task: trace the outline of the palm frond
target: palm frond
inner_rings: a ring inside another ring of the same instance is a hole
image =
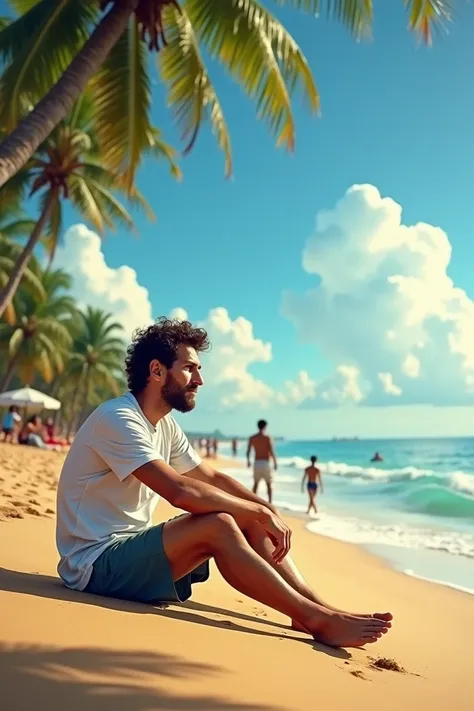
[[[100,142],[103,161],[114,172],[123,174],[126,182],[127,190],[131,190],[143,151],[148,147],[151,128],[150,112],[151,108],[151,91],[147,68],[147,51],[145,43],[141,40],[136,17],[132,16],[127,29],[110,53],[108,58],[91,83],[91,90],[94,95],[94,107],[95,125]]]
[[[99,206],[89,187],[88,183],[81,175],[74,175],[69,178],[70,198],[75,206],[86,220],[89,220],[98,232],[103,233],[104,229],[104,220]]]
[[[3,215],[12,206],[20,206],[30,191],[32,175],[31,161],[25,167],[14,175],[0,190],[0,211]]]
[[[311,111],[319,110],[319,96],[307,61],[298,45],[280,22],[255,0],[232,0],[228,3],[222,3],[218,0],[187,0],[186,7],[197,36],[212,56],[218,58],[230,72],[233,77],[242,84],[247,94],[256,100],[259,117],[267,121],[271,130],[277,136],[277,145],[284,145],[290,150],[294,149],[295,130],[290,95],[297,86],[301,86]]]
[[[373,0],[275,0],[278,5],[288,5],[316,17],[324,14],[331,20],[335,20],[346,26],[352,34],[358,37],[370,34],[371,27],[373,16]]]
[[[36,369],[39,371],[42,377],[46,383],[50,383],[52,381],[54,373],[54,369],[52,364],[50,354],[55,351],[50,351],[45,349],[40,351],[35,360]],[[40,334],[39,340],[43,338],[43,334]]]
[[[33,230],[35,226],[36,222],[30,219],[20,219],[4,224],[0,224],[0,234],[6,237],[22,237],[29,236]]]
[[[47,319],[38,319],[38,334],[37,338],[42,342],[44,346],[49,348],[50,352],[56,350],[58,346],[62,348],[72,345],[72,338],[66,327],[61,323],[53,318]]]
[[[155,127],[151,127],[148,138],[148,145],[146,148],[146,155],[154,158],[158,160],[164,160],[168,161],[171,175],[178,180],[182,180],[182,174],[181,170],[176,162],[177,156],[177,152],[175,148],[169,144],[162,138],[161,131]]]
[[[18,328],[14,328],[13,332],[9,340],[8,349],[9,347],[9,353],[10,357],[14,356],[20,347],[24,339],[23,329]]]
[[[8,130],[14,128],[26,109],[25,98],[34,104],[56,83],[87,40],[91,26],[99,16],[98,3],[91,0],[57,0],[53,3],[48,0],[41,0],[35,4],[14,0],[10,3],[19,11],[26,10],[20,17],[6,26],[0,33],[0,60],[6,67],[0,82],[0,117]]]
[[[442,28],[451,20],[451,4],[445,0],[405,0],[405,7],[407,8],[409,16],[409,25],[410,29],[415,31],[427,44],[431,44],[432,38],[432,32],[435,27]]]
[[[129,229],[133,227],[133,220],[130,214],[126,209],[106,186],[112,182],[110,179],[104,180],[101,172],[103,169],[94,165],[86,164],[82,166],[80,179],[95,205],[103,221],[112,229],[114,226],[114,222],[119,222]],[[71,196],[74,203],[76,198],[76,193],[72,191]],[[79,206],[83,212],[82,203]]]
[[[212,130],[216,136],[219,145],[225,155],[225,172],[228,177],[232,172],[232,162],[230,138],[222,108],[202,58],[192,24],[184,9],[180,11],[172,5],[166,5],[163,14],[167,45],[159,54],[159,66],[161,75],[168,88],[168,105],[172,107],[178,124],[181,128],[183,140],[187,143],[185,152],[189,151],[195,143],[200,126],[207,117],[210,121]]]
[[[97,363],[94,369],[94,380],[98,380],[97,376],[99,376],[100,380],[109,387],[114,395],[119,395],[120,391],[119,386],[117,379],[110,371],[107,365],[103,363]]]
[[[8,325],[14,325],[16,321],[17,316],[16,315],[15,307],[13,301],[6,306],[6,307],[2,317]]]

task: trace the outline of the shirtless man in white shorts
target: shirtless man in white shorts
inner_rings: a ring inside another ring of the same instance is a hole
[[[258,428],[258,433],[249,438],[247,452],[248,467],[252,466],[250,459],[252,448],[255,453],[254,467],[253,465],[254,482],[253,493],[257,493],[258,486],[261,480],[265,481],[267,488],[269,504],[272,502],[272,495],[273,473],[271,469],[270,460],[273,460],[274,470],[277,471],[277,462],[274,451],[272,439],[266,433],[267,422],[264,420],[259,420],[257,424]]]

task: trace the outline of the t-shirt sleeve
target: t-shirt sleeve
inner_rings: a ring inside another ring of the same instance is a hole
[[[193,469],[201,463],[201,458],[195,451],[181,428],[175,420],[171,417],[172,437],[170,460],[170,464],[178,474],[184,474]]]
[[[153,444],[145,424],[131,412],[125,409],[121,411],[111,411],[102,416],[96,424],[92,437],[91,446],[106,463],[121,481],[146,463],[156,460],[164,460]]]

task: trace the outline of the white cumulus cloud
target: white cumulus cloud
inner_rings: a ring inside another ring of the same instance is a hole
[[[294,404],[299,404],[306,400],[306,399],[315,397],[316,393],[316,381],[310,378],[309,374],[305,370],[301,370],[294,381],[290,380],[285,381],[284,388],[284,392],[278,394],[278,399],[281,404],[291,403]]]
[[[216,401],[226,409],[244,405],[255,404],[265,407],[276,400],[276,393],[266,384],[251,373],[249,369],[254,363],[268,363],[272,358],[272,345],[254,336],[253,324],[241,315],[233,320],[225,307],[216,307],[209,312],[206,318],[198,324],[207,330],[213,348],[203,359],[206,386],[203,390],[202,399]]]
[[[392,373],[379,373],[378,377],[383,386],[384,392],[390,395],[398,397],[402,394],[401,388],[394,383]]]
[[[129,339],[134,329],[152,322],[152,308],[147,289],[139,284],[136,271],[126,264],[116,268],[110,267],[106,262],[100,237],[81,223],[69,228],[65,234],[63,244],[57,248],[54,266],[67,269],[73,276],[73,292],[79,304],[102,309],[112,314],[124,327],[124,338]]]
[[[441,228],[424,223],[405,225],[402,220],[402,207],[390,198],[382,197],[376,187],[369,185],[353,185],[333,209],[321,211],[317,217],[315,231],[305,245],[302,262],[304,270],[315,277],[315,286],[304,294],[285,292],[282,301],[282,313],[292,321],[304,342],[314,343],[322,354],[337,366],[348,365],[357,370],[353,401],[372,405],[411,404],[458,405],[474,403],[474,303],[465,292],[454,284],[447,272],[451,257],[451,246],[447,235]],[[317,397],[312,397],[305,405],[322,406],[329,401],[340,405],[342,391],[334,383],[328,387],[318,386]],[[336,369],[335,377],[342,377]]]
[[[206,386],[202,392],[210,407],[232,408],[252,404],[264,407],[287,400],[282,394],[275,391],[262,380],[254,376],[249,369],[256,363],[268,363],[272,358],[272,345],[254,336],[253,324],[241,315],[232,319],[225,307],[218,307],[210,310],[206,318],[200,324],[208,330],[213,349],[205,358],[205,368]],[[55,266],[68,269],[73,275],[73,293],[79,305],[100,308],[112,314],[124,327],[124,338],[129,339],[135,329],[153,322],[152,307],[147,289],[140,284],[135,270],[125,264],[115,268],[108,265],[103,252],[100,237],[84,225],[78,224],[68,229],[56,254]],[[173,308],[168,317],[185,320],[189,317],[186,309],[180,306]],[[303,379],[294,387],[309,388],[310,382]]]
[[[169,317],[171,319],[175,319],[181,321],[186,321],[188,318],[188,314],[186,310],[184,308],[180,307],[176,307],[171,310]]]

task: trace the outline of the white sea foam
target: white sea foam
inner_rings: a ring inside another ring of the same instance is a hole
[[[380,544],[415,549],[426,549],[443,551],[453,555],[460,555],[474,559],[474,534],[452,531],[442,531],[419,528],[414,528],[397,524],[383,524],[353,517],[337,517],[322,511],[318,521],[308,523],[307,529],[312,532],[339,540],[363,545]]]
[[[414,571],[410,569],[406,569],[402,572],[410,576],[424,581],[441,585],[469,594],[474,595],[474,587],[470,588],[452,583],[443,580],[437,579],[433,579],[423,576],[414,573]]]

